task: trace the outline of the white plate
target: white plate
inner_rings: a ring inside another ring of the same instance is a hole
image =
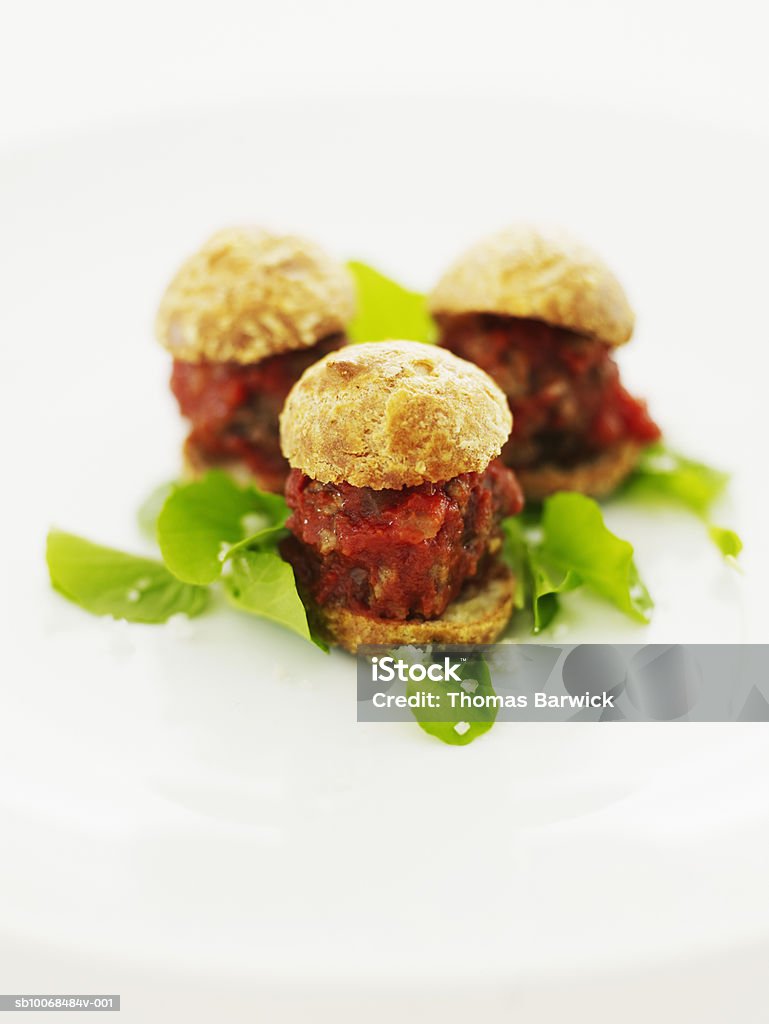
[[[650,1019],[649,978],[682,1020],[695,1008],[702,1022],[734,1016],[769,947],[769,923],[762,899],[769,842],[769,755],[764,726],[500,726],[470,748],[446,748],[412,727],[356,725],[353,659],[300,645],[276,627],[221,610],[181,628],[134,627],[90,618],[49,592],[41,555],[50,522],[114,545],[140,548],[132,511],[155,483],[174,475],[181,428],[166,386],[169,362],[150,337],[155,300],[178,261],[218,225],[246,220],[301,230],[342,255],[365,258],[423,288],[464,243],[514,217],[565,223],[607,254],[640,312],[636,340],[621,356],[626,376],[681,447],[736,470],[733,500],[721,517],[741,527],[749,546],[744,579],[720,562],[697,523],[678,512],[609,506],[608,523],[636,544],[638,565],[658,603],[653,624],[644,631],[598,602],[570,599],[558,640],[727,642],[763,639],[766,606],[757,559],[766,488],[757,417],[763,406],[764,325],[767,147],[764,140],[595,112],[516,106],[402,102],[368,106],[275,104],[175,122],[121,126],[4,160],[0,255],[6,288],[0,314],[6,356],[3,621],[6,625],[0,800],[3,821],[0,944],[4,988],[119,990],[136,1020],[169,1020],[169,999],[185,985],[184,1020],[226,1019],[251,1004],[261,1019],[383,1019],[432,1011],[450,1021],[472,1012],[484,1019],[556,1020],[582,998],[596,1021]]]

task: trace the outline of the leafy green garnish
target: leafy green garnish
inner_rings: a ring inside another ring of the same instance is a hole
[[[279,556],[278,544],[286,534],[287,505],[282,497],[262,492],[251,486],[240,486],[221,471],[211,471],[202,479],[186,484],[166,485],[164,502],[157,520],[157,537],[166,565],[97,546],[79,538],[53,531],[49,537],[48,556],[53,586],[87,610],[139,622],[160,622],[181,611],[196,615],[207,605],[208,593],[205,586],[223,576],[225,593],[232,605],[283,625],[327,651],[325,643],[312,634],[304,606],[297,590],[292,567]],[[141,520],[149,526],[162,493],[161,488],[146,501]]]
[[[594,500],[577,493],[560,493],[545,500],[540,523],[524,523],[516,518],[508,518],[503,523],[505,538],[504,555],[516,574],[518,608],[530,607],[533,619],[533,631],[537,634],[551,623],[559,608],[558,596],[584,585],[600,594],[636,621],[647,622],[653,602],[640,578],[634,562],[632,546],[606,529],[599,506]]]
[[[262,492],[251,486],[241,487],[222,471],[210,471],[202,479],[174,488],[165,502],[157,520],[157,536],[164,562],[174,575],[187,583],[209,584],[218,578],[232,546],[247,542],[263,543],[265,532],[282,526],[287,516],[287,507],[282,497]]]
[[[399,339],[433,342],[436,334],[435,324],[428,312],[425,295],[409,290],[362,262],[350,261],[347,265],[355,280],[357,295],[357,314],[347,330],[351,341],[360,342]]]
[[[157,521],[164,504],[176,485],[170,481],[156,486],[142,503],[137,512],[137,522],[143,534],[151,540],[156,540]]]
[[[417,693],[430,693],[437,697],[438,707],[420,707],[411,709],[420,727],[427,733],[450,745],[466,745],[491,729],[496,719],[498,710],[496,706],[468,707],[459,707],[459,695],[463,693],[470,697],[479,696],[485,698],[495,695],[489,670],[483,658],[479,655],[461,664],[457,671],[463,682],[434,682],[427,679],[415,683],[410,677],[406,685],[407,696],[412,696]],[[451,706],[450,693],[456,694],[456,708]]]
[[[647,623],[653,603],[649,594],[641,580],[633,560],[633,546],[611,533],[604,523],[600,508],[595,501],[581,494],[564,492],[553,495],[544,502],[542,525],[543,538],[539,553],[545,561],[551,563],[564,574],[570,573],[631,617]]]
[[[221,577],[230,603],[242,610],[280,624],[327,650],[326,644],[314,636],[309,626],[306,611],[298,592],[292,567],[278,553],[278,544],[287,534],[284,524],[288,515],[288,508],[283,497],[263,492],[250,485],[240,486],[224,473],[212,470],[200,480],[176,487],[166,501],[158,521],[158,540],[166,564],[179,579],[201,583],[210,583]]]
[[[503,521],[504,557],[515,573],[516,579],[514,603],[517,610],[529,609],[533,617],[533,632],[537,633],[548,626],[558,611],[557,595],[579,586],[582,582],[571,572],[564,573],[546,565],[540,553],[541,525],[539,518],[530,514],[525,517],[521,515]]]
[[[625,493],[664,499],[681,504],[699,516],[707,525],[710,538],[726,558],[736,559],[742,549],[742,542],[734,531],[712,524],[710,517],[712,507],[724,492],[729,480],[729,474],[684,456],[661,443],[650,446],[644,451],[636,468],[625,488]]]
[[[200,614],[207,605],[208,595],[205,589],[180,582],[159,562],[97,545],[74,535],[56,530],[48,533],[46,555],[52,584],[61,594],[91,613],[139,623],[161,623],[182,612],[191,617]]]
[[[708,529],[709,535],[711,539],[721,552],[725,558],[737,559],[743,547],[740,537],[733,531],[729,529],[720,527],[711,524]]]
[[[503,557],[515,574],[514,606],[518,611],[526,608],[531,598],[531,585],[530,546],[522,518],[519,516],[506,518],[502,523],[503,533]]]
[[[628,483],[628,488],[644,493],[667,497],[684,505],[702,517],[706,517],[715,501],[723,494],[729,479],[728,474],[686,457],[668,448],[662,443],[657,443],[645,449]]]
[[[560,609],[557,595],[581,586],[581,580],[572,572],[560,572],[553,567],[546,565],[542,557],[539,542],[541,536],[540,523],[532,520],[524,521],[523,517],[508,518],[503,522],[504,538],[504,557],[515,573],[516,581],[514,603],[518,610],[530,609],[533,620],[533,633],[539,633],[549,625]]]
[[[533,633],[538,633],[548,627],[559,611],[558,595],[574,590],[581,586],[584,581],[573,571],[559,572],[546,565],[539,550],[533,549],[530,554],[530,562],[533,622]]]
[[[225,593],[232,604],[240,609],[278,623],[327,651],[326,645],[312,634],[305,609],[297,591],[293,570],[290,564],[282,560],[276,552],[267,550],[240,550],[230,559],[229,572],[224,575]]]
[[[281,525],[266,528],[248,536],[227,548],[226,552],[222,552],[224,562],[232,558],[234,554],[238,553],[245,549],[274,549],[281,540],[288,536],[289,531]]]

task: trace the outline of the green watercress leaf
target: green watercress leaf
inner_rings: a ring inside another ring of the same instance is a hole
[[[293,568],[274,551],[241,549],[231,559],[223,579],[226,595],[234,606],[249,613],[279,624],[327,651],[327,647],[310,629],[306,611],[297,591]]]
[[[542,528],[542,542],[537,552],[543,563],[572,576],[568,589],[573,589],[577,579],[604,597],[627,615],[641,622],[648,622],[653,603],[633,561],[633,546],[610,532],[604,523],[600,508],[595,501],[581,494],[562,492],[547,498],[543,505]]]
[[[649,494],[666,497],[684,505],[702,517],[706,517],[715,501],[723,494],[729,479],[729,474],[688,458],[659,442],[645,449],[628,483],[630,489]]]
[[[711,524],[708,528],[710,538],[725,558],[736,559],[742,550],[743,546],[741,539],[733,530],[717,526]]]
[[[572,571],[560,571],[545,562],[539,547],[539,523],[531,519],[527,522],[518,516],[505,518],[502,522],[504,543],[503,554],[516,576],[515,607],[519,610],[528,609],[532,615],[534,634],[539,633],[551,623],[559,611],[558,595],[577,588],[583,581]]]
[[[289,535],[289,531],[284,526],[272,526],[257,532],[232,545],[227,549],[225,561],[229,560],[237,553],[243,550],[257,550],[262,549],[275,550],[278,544]]]
[[[423,294],[409,290],[362,262],[350,261],[347,265],[355,280],[357,296],[357,313],[349,327],[348,334],[352,342],[360,342],[399,339],[431,342],[435,340],[436,332],[435,324],[427,310],[426,298]]]
[[[427,679],[417,682],[409,679],[406,685],[407,696],[411,696],[419,692],[435,694],[439,701],[439,707],[411,708],[412,712],[419,725],[425,732],[449,745],[462,746],[467,745],[492,728],[498,713],[497,706],[483,707],[452,707],[448,693],[487,697],[495,695],[489,668],[481,655],[476,655],[461,664],[457,672],[465,684],[453,682],[434,682]]]
[[[47,538],[46,557],[52,584],[61,594],[87,611],[100,616],[106,615],[136,623],[162,623],[180,612],[192,617],[201,613],[207,605],[208,592],[203,588],[180,582],[158,561],[128,554],[92,543],[75,535],[52,529]]]
[[[531,568],[529,556],[530,545],[523,522],[517,517],[508,517],[502,521],[503,545],[503,557],[515,575],[514,608],[519,611],[525,609],[530,601],[531,593]]]
[[[137,522],[143,534],[149,539],[156,540],[157,522],[161,511],[167,499],[177,485],[173,482],[168,482],[159,485],[150,493],[142,503],[137,512]]]
[[[583,582],[580,576],[572,570],[560,572],[547,565],[538,547],[532,547],[530,551],[531,581],[531,598],[533,618],[533,631],[536,635],[549,626],[559,611],[558,595],[577,589]]]
[[[287,518],[288,509],[282,496],[262,492],[251,486],[240,486],[222,471],[210,471],[200,480],[177,486],[166,499],[157,521],[157,538],[164,561],[173,574],[185,582],[208,585],[219,577],[231,546],[265,533],[269,529],[281,527]]]
[[[645,449],[625,488],[626,493],[672,501],[682,505],[690,510],[705,522],[711,539],[725,558],[736,559],[742,548],[742,542],[734,531],[715,526],[710,519],[711,508],[724,492],[729,480],[729,474],[700,462],[688,458],[660,442]]]

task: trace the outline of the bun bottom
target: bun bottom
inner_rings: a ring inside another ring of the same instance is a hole
[[[354,654],[361,645],[450,644],[475,644],[492,643],[504,629],[512,615],[516,578],[507,566],[497,560],[480,579],[469,582],[440,618],[429,620],[410,620],[402,621],[376,618],[341,608],[321,608],[316,606],[314,610],[317,622],[328,639]]]
[[[279,476],[275,474],[258,474],[240,460],[219,460],[207,458],[196,446],[186,443],[182,450],[182,479],[191,480],[198,479],[209,470],[217,469],[226,473],[241,485],[254,485],[261,490],[276,493],[283,494],[288,467],[285,473]]]
[[[596,458],[570,467],[563,467],[553,464],[545,464],[532,469],[514,469],[515,473],[528,501],[539,501],[558,491],[576,491],[595,498],[604,498],[611,494],[633,470],[645,446],[634,442],[624,442],[614,446]]]

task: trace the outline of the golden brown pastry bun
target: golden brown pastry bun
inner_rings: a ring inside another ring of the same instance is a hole
[[[315,480],[377,489],[405,487],[446,480],[463,473],[483,471],[500,452],[511,431],[512,419],[504,394],[484,371],[444,350],[418,342],[394,341],[352,345],[328,355],[307,369],[288,396],[281,418],[281,447],[290,464]]]
[[[354,284],[347,271],[313,243],[299,237],[273,234],[254,226],[220,230],[181,266],[162,298],[156,320],[156,334],[161,344],[177,359],[190,362],[201,361],[251,363],[282,352],[313,346],[324,337],[343,332],[354,314]]]
[[[539,320],[597,339],[613,347],[628,341],[633,332],[634,315],[622,286],[599,256],[566,234],[555,231],[544,231],[521,225],[497,233],[479,242],[459,257],[438,282],[430,297],[430,309],[439,320],[463,313],[484,313]]]

